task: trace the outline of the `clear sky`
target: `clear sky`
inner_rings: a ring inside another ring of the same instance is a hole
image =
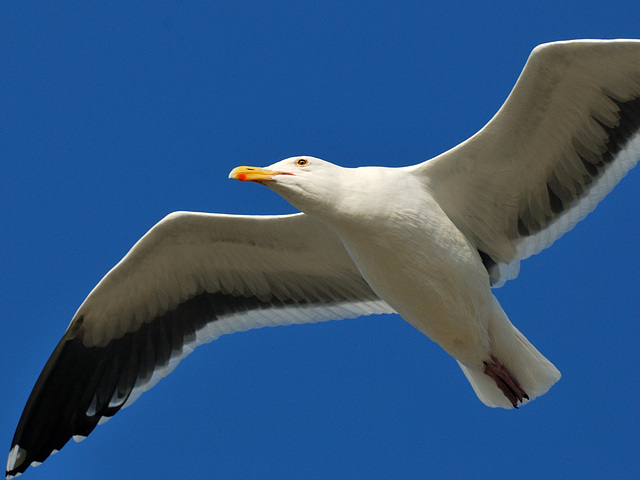
[[[268,165],[291,155],[311,154],[345,166],[417,164],[467,139],[492,117],[508,94],[533,47],[553,39],[639,37],[640,13],[637,1],[574,0],[525,2],[408,1],[404,2],[188,2],[56,2],[4,2],[0,19],[0,222],[0,306],[0,385],[3,391],[0,439],[7,454],[18,419],[37,377],[78,306],[93,287],[147,229],[171,211],[182,210],[248,214],[292,212],[294,208],[265,188],[226,179],[234,165]],[[640,171],[632,171],[585,221],[543,253],[522,263],[521,277],[495,292],[512,321],[564,374],[547,395],[517,411],[491,410],[479,402],[453,359],[397,316],[371,317],[339,322],[258,330],[225,337],[194,352],[166,379],[79,444],[72,443],[24,478],[68,479],[145,478],[318,478],[638,478],[640,474],[639,355]]]

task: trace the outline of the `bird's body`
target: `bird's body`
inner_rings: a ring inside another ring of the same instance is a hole
[[[352,258],[367,282],[378,296],[384,300],[407,321],[442,347],[451,355],[464,363],[482,360],[489,347],[486,335],[492,294],[488,284],[488,275],[478,255],[459,232],[451,228],[451,223],[442,212],[437,210],[427,215],[416,213],[416,220],[423,221],[431,227],[428,231],[419,228],[397,231],[391,225],[377,232],[373,229],[339,234]],[[361,238],[368,235],[369,242]]]
[[[343,196],[341,203],[353,206],[352,199],[362,197],[356,192],[371,190],[371,186],[364,183],[375,182],[375,195],[368,195],[361,208],[350,208],[347,216],[338,211],[333,219],[325,213],[318,214],[337,234],[364,278],[376,294],[411,324],[463,363],[480,362],[488,358],[488,342],[486,334],[492,295],[487,274],[477,251],[440,208],[428,191],[420,188],[418,178],[412,175],[408,169],[376,168],[370,167],[371,176],[360,169],[352,169],[348,175],[353,176],[354,194],[348,186],[332,194]],[[396,195],[399,186],[401,191],[420,192],[416,195]]]
[[[140,239],[128,254],[102,279],[80,307],[36,383],[17,428],[7,463],[7,477],[17,475],[61,448],[71,437],[85,437],[101,422],[132,402],[171,370],[197,346],[225,334],[261,327],[396,312],[455,358],[481,401],[490,406],[513,408],[545,393],[560,377],[560,373],[510,322],[491,290],[518,275],[520,261],[548,247],[585,217],[640,159],[640,40],[558,42],[539,46],[533,52],[512,93],[495,117],[471,139],[427,162],[403,168],[368,167],[348,169],[309,156],[292,157],[265,168],[237,167],[229,177],[266,185],[304,213],[264,217],[177,212],[166,217]]]
[[[560,378],[560,372],[530,344],[511,323],[491,291],[489,273],[477,249],[442,209],[426,185],[424,172],[418,167],[392,168],[379,167],[343,168],[313,157],[293,157],[270,166],[268,171],[291,171],[291,166],[303,160],[306,167],[318,167],[322,169],[320,178],[336,178],[337,182],[316,182],[301,189],[290,185],[288,175],[281,182],[268,185],[307,214],[323,223],[336,233],[360,273],[372,290],[404,319],[440,346],[457,360],[481,400],[488,406],[510,408],[543,394]],[[501,390],[486,372],[487,367],[497,361],[505,370],[504,375],[515,378],[524,392],[522,398]],[[331,199],[319,203],[311,199]],[[260,183],[272,181],[259,178]]]

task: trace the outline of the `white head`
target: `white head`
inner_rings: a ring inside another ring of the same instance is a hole
[[[308,156],[297,156],[288,158],[264,168],[243,166],[234,168],[229,174],[229,178],[256,183],[266,186],[275,191],[295,207],[304,212],[316,215],[323,216],[335,209],[336,201],[339,202],[341,173],[348,169],[338,166],[317,158]]]

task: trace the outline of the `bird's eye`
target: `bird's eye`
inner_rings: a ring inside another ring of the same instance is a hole
[[[297,165],[302,166],[304,166],[308,164],[308,160],[304,159],[305,158],[301,158],[297,160]]]

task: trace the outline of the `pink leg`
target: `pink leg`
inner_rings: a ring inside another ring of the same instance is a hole
[[[497,360],[495,356],[491,355],[491,362],[484,362],[485,367],[484,372],[494,380],[499,388],[515,408],[518,408],[518,402],[522,403],[524,399],[529,399],[529,397],[525,391],[521,388],[518,382],[502,364]]]

